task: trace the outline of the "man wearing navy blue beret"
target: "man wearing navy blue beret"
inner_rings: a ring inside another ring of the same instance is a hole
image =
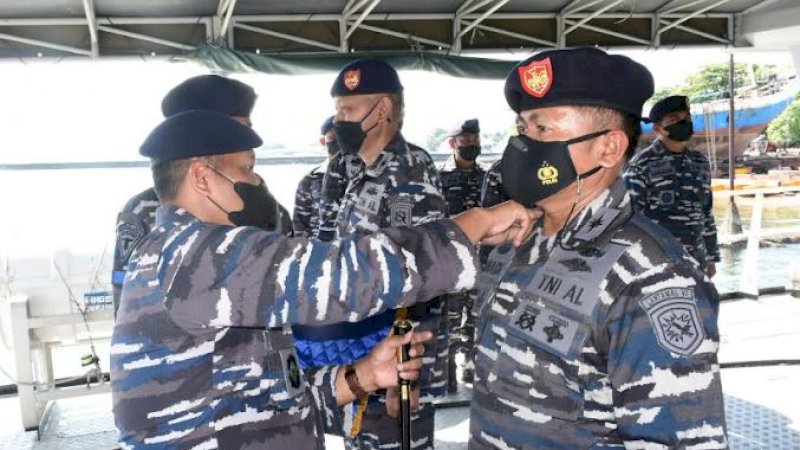
[[[495,247],[478,281],[475,376],[470,425],[470,449],[728,448],[717,352],[717,291],[668,232],[636,211],[619,173],[638,142],[642,106],[654,91],[652,75],[644,66],[624,56],[610,54],[595,48],[543,51],[519,63],[507,76],[504,93],[509,106],[526,124],[523,134],[510,138],[500,166],[504,191],[514,200],[544,212],[530,240],[518,248]]]
[[[323,449],[323,431],[342,433],[345,415],[340,407],[379,389],[396,386],[398,377],[415,380],[421,367],[422,343],[433,336],[426,332],[384,338],[368,355],[346,366],[328,365],[307,376],[301,371],[289,325],[362,320],[371,315],[473,287],[477,265],[473,246],[483,238],[520,243],[533,227],[533,213],[512,202],[490,210],[474,210],[451,220],[354,236],[331,243],[285,236],[262,226],[275,202],[262,185],[263,181],[254,171],[255,149],[263,142],[252,129],[216,111],[194,110],[170,116],[152,131],[139,150],[150,159],[154,186],[161,203],[156,214],[156,226],[132,252],[111,344],[112,400],[115,421],[123,448]],[[410,342],[413,360],[398,365],[395,351]]]
[[[330,159],[340,150],[333,131],[333,123],[334,117],[330,116],[323,123],[320,129],[319,143],[326,151],[328,157],[322,165],[315,167],[307,174],[303,178],[298,185],[295,195],[295,203],[293,213],[293,228],[295,235],[312,236],[317,236],[319,227],[319,213],[323,178]]]
[[[187,79],[169,91],[162,101],[161,108],[164,117],[195,109],[215,111],[228,115],[238,122],[248,126],[252,125],[250,117],[257,97],[253,88],[246,84],[236,80],[216,75],[202,75]],[[119,297],[127,263],[132,251],[153,228],[156,209],[159,203],[155,190],[151,187],[129,199],[117,216],[115,252],[112,273],[112,281],[115,313],[119,306]],[[270,221],[271,226],[276,227],[287,233],[291,233],[291,219],[285,208],[277,204],[279,220]]]
[[[453,216],[474,207],[480,206],[481,189],[486,171],[475,161],[481,152],[480,125],[478,119],[461,120],[450,128],[447,142],[453,153],[452,158],[448,158],[439,168],[443,192],[448,208],[448,216]],[[474,342],[474,318],[472,314],[471,296],[467,293],[447,296],[447,308],[449,344],[447,369],[448,373],[448,394],[457,392],[458,385],[456,356],[460,354],[463,358],[462,369],[462,381],[472,384],[474,371],[470,358]]]
[[[361,59],[348,64],[340,70],[330,90],[336,109],[333,128],[340,150],[331,160],[323,182],[319,237],[325,239],[375,231],[388,227],[416,225],[446,216],[446,204],[441,192],[441,181],[432,160],[426,151],[407,142],[400,131],[404,116],[403,86],[395,69],[383,61],[372,59]],[[419,407],[413,417],[412,441],[415,449],[428,449],[433,447],[434,413],[432,401],[446,393],[446,359],[439,355],[445,355],[448,341],[446,316],[443,312],[444,301],[434,301],[424,306],[398,311],[399,316],[407,315],[419,329],[434,331],[437,341],[427,348],[420,383],[413,391],[414,398],[419,397]],[[310,367],[334,363],[347,363],[364,355],[389,332],[396,315],[394,310],[351,326],[312,328],[295,327],[301,356],[305,365]],[[354,417],[346,441],[347,448],[397,448],[400,444],[400,434],[395,417],[399,407],[397,389],[392,389],[385,394],[372,395],[365,401],[345,410]]]
[[[634,202],[642,213],[668,230],[676,237],[705,273],[711,278],[716,273],[715,264],[720,259],[717,243],[717,233],[713,210],[713,193],[711,189],[711,173],[709,161],[704,154],[693,150],[689,145],[694,132],[689,102],[686,96],[669,96],[654,104],[649,114],[657,139],[648,147],[635,155],[626,169],[624,177]]]

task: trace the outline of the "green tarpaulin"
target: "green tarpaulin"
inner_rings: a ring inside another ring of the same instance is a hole
[[[516,62],[503,60],[473,57],[455,56],[429,52],[406,52],[323,54],[262,55],[220,47],[209,44],[202,44],[198,49],[190,53],[189,57],[214,71],[229,72],[261,72],[273,74],[310,74],[328,72],[336,72],[343,66],[353,60],[366,57],[381,59],[387,62],[399,70],[424,70],[458,77],[488,79],[504,79]]]

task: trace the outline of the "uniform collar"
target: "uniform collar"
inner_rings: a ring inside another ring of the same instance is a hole
[[[687,145],[684,151],[679,153],[670,151],[664,144],[660,138],[658,138],[653,142],[652,147],[657,154],[664,154],[674,156],[680,156],[692,151],[687,142]]]
[[[590,203],[568,224],[564,239],[570,246],[588,242],[593,243],[594,247],[601,248],[610,240],[616,230],[632,216],[633,212],[630,201],[630,196],[623,180],[619,177],[613,184]]]
[[[379,177],[393,161],[399,157],[408,153],[409,152],[408,145],[402,134],[398,131],[392,139],[378,156],[375,161],[371,166],[365,168],[365,173],[372,177]]]
[[[193,215],[184,209],[174,205],[161,205],[156,210],[156,226],[159,227],[171,228],[175,226],[195,220],[198,220]]]

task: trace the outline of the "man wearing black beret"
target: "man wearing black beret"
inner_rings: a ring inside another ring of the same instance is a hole
[[[611,55],[594,48],[543,51],[519,63],[506,78],[505,93],[508,104],[525,122],[524,133],[510,139],[501,161],[503,190],[514,200],[544,212],[530,240],[516,249],[501,245],[492,251],[477,284],[476,373],[471,409],[471,449],[727,448],[723,400],[716,354],[719,343],[716,290],[669,233],[636,211],[619,173],[637,143],[642,105],[653,93],[653,78],[645,67],[624,56]]]
[[[453,153],[452,158],[448,158],[439,168],[439,173],[442,180],[442,189],[448,208],[448,216],[451,217],[469,209],[480,205],[481,188],[486,172],[476,161],[481,152],[480,125],[478,119],[474,118],[460,121],[452,126],[448,134],[447,142]],[[462,381],[472,384],[474,371],[470,356],[474,343],[474,320],[470,293],[450,295],[446,300],[447,306],[448,330],[449,341],[447,371],[448,369],[448,393],[456,393],[458,388],[457,367],[456,358],[460,353],[463,357],[462,370]]]
[[[531,230],[534,218],[531,212],[512,201],[491,210],[474,209],[455,219],[349,237],[332,243],[291,237],[258,226],[276,203],[254,171],[255,153],[262,141],[252,129],[216,111],[194,110],[170,116],[152,131],[139,150],[150,159],[154,186],[161,203],[156,215],[156,226],[133,251],[123,285],[122,298],[111,342],[112,401],[115,421],[123,448],[240,449],[323,449],[323,430],[342,433],[344,414],[341,407],[376,390],[396,386],[398,377],[415,380],[421,366],[422,343],[433,336],[427,332],[388,337],[353,364],[323,366],[307,377],[300,369],[289,325],[362,320],[370,315],[473,287],[477,265],[473,245],[483,238],[520,243]],[[411,342],[412,361],[398,365],[395,351]]]
[[[713,211],[713,195],[710,184],[711,180],[710,165],[705,155],[690,148],[689,144],[694,131],[688,98],[684,96],[670,96],[659,101],[652,106],[649,114],[657,139],[648,147],[635,155],[626,169],[624,177],[634,203],[642,213],[668,230],[683,246],[710,278],[716,273],[715,264],[720,258],[717,243],[717,233]]]
[[[446,205],[441,192],[441,182],[432,160],[426,151],[406,142],[400,130],[404,115],[403,87],[396,70],[382,60],[362,59],[348,64],[340,70],[330,90],[336,109],[333,128],[340,151],[331,161],[323,182],[319,237],[323,239],[375,231],[388,227],[414,225],[445,217]],[[412,439],[414,449],[428,449],[433,447],[434,415],[433,400],[445,394],[446,359],[440,356],[445,354],[448,343],[447,324],[441,300],[426,305],[396,312],[418,323],[418,329],[434,331],[437,343],[428,346],[419,384],[412,392],[415,397],[419,394],[419,407],[413,416]],[[295,327],[301,357],[307,365],[345,364],[365,354],[388,333],[395,318],[395,312],[391,311],[354,325],[311,328]],[[397,421],[386,414],[396,415],[399,406],[397,389],[374,395],[346,410],[354,419],[345,441],[348,448],[397,448],[401,444]]]
[[[257,97],[253,88],[246,84],[236,80],[216,75],[202,75],[187,79],[169,91],[162,101],[161,108],[164,118],[183,112],[196,109],[215,111],[225,114],[242,124],[252,127],[251,114]],[[151,187],[129,199],[117,216],[115,249],[112,273],[112,282],[115,314],[119,306],[119,297],[127,263],[132,251],[153,228],[156,209],[159,203],[155,190]],[[287,233],[291,233],[291,218],[283,206],[277,204],[278,210],[276,217],[281,220],[271,220],[265,226],[277,227]]]
[[[293,213],[293,228],[295,235],[312,236],[317,236],[319,227],[319,211],[323,178],[329,161],[327,158],[322,165],[315,167],[307,174],[303,178],[298,185],[295,195],[295,203]],[[333,131],[333,116],[329,116],[323,123],[320,129],[319,143],[326,151],[328,158],[332,157],[340,150]]]

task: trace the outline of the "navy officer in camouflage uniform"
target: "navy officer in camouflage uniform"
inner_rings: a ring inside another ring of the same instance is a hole
[[[478,208],[452,220],[367,235],[363,234],[330,243],[293,238],[262,228],[275,203],[254,171],[254,151],[262,142],[253,130],[218,112],[195,110],[170,116],[149,135],[139,151],[151,159],[154,185],[161,202],[154,228],[133,252],[123,286],[122,301],[113,333],[111,351],[113,413],[125,449],[218,449],[263,448],[322,449],[324,430],[335,431],[344,428],[341,406],[377,389],[395,385],[399,376],[413,380],[422,364],[418,358],[406,364],[396,364],[396,349],[408,342],[418,344],[431,337],[430,332],[386,339],[357,363],[320,368],[308,379],[300,371],[289,324],[360,320],[375,313],[473,287],[477,266],[473,245],[483,237],[520,242],[533,223],[527,210],[511,202],[489,211]],[[416,344],[411,352],[418,356],[423,349]]]
[[[404,113],[403,88],[397,73],[390,65],[378,60],[356,60],[340,70],[331,89],[336,109],[334,132],[341,151],[331,161],[323,183],[320,228],[320,238],[333,231],[339,237],[376,231],[386,227],[414,225],[445,217],[446,205],[441,193],[441,184],[436,168],[427,152],[406,142],[400,131]],[[422,329],[435,332],[436,342],[427,347],[419,385],[414,390],[414,395],[419,397],[419,407],[412,416],[414,449],[432,448],[434,425],[433,400],[444,395],[446,391],[445,371],[448,339],[442,300],[396,313],[405,314]],[[353,325],[318,328],[314,330],[294,329],[305,338],[297,344],[309,365],[344,363],[360,357],[387,335],[396,312],[390,311]],[[360,449],[397,448],[400,438],[394,419],[387,416],[387,410],[394,415],[397,411],[397,389],[391,389],[385,394],[381,392],[346,410],[354,416],[346,440],[347,447]]]
[[[501,163],[502,183],[509,196],[527,206],[538,206],[544,214],[531,239],[515,250],[503,245],[494,249],[478,281],[476,378],[471,406],[470,449],[661,449],[688,448],[723,449],[728,448],[718,361],[717,291],[668,232],[636,211],[619,173],[639,137],[642,105],[654,93],[651,72],[629,58],[590,48],[543,51],[519,63],[508,75],[504,89],[508,104],[527,124],[523,135],[510,138]]]
[[[201,109],[215,111],[229,115],[235,120],[245,125],[252,126],[250,117],[257,97],[252,87],[240,81],[216,75],[201,75],[187,79],[169,91],[162,101],[161,108],[164,117],[194,109]],[[127,264],[132,251],[154,227],[156,209],[159,204],[155,189],[150,187],[128,200],[117,216],[115,249],[112,273],[112,282],[115,314],[119,305],[119,298]],[[287,230],[288,214],[281,206],[282,216],[287,219],[282,221],[283,227]]]
[[[623,176],[635,205],[645,215],[668,230],[676,237],[709,277],[713,277],[716,271],[715,265],[720,259],[717,243],[717,233],[713,211],[713,193],[710,185],[711,177],[709,161],[705,155],[690,148],[688,144],[693,134],[693,126],[688,98],[684,96],[671,96],[661,100],[653,105],[649,114],[657,139],[647,148],[637,153],[630,162]]]
[[[442,190],[448,207],[447,214],[451,217],[469,209],[480,205],[481,190],[486,171],[475,161],[481,153],[480,128],[478,119],[468,119],[457,124],[450,130],[447,143],[453,152],[453,157],[446,160],[438,170],[442,181]],[[448,361],[448,392],[453,393],[457,391],[458,382],[456,370],[457,366],[456,357],[459,353],[464,356],[464,365],[462,369],[462,381],[472,384],[474,371],[469,362],[469,354],[474,344],[474,318],[472,314],[472,297],[467,293],[449,295],[446,300],[449,338]]]
[[[296,236],[317,236],[319,225],[319,205],[321,197],[322,181],[330,158],[340,151],[332,129],[334,116],[330,116],[323,123],[320,129],[319,144],[326,149],[327,155],[326,161],[322,165],[315,167],[307,174],[303,178],[298,185],[295,195],[295,203],[292,215],[293,229]]]

